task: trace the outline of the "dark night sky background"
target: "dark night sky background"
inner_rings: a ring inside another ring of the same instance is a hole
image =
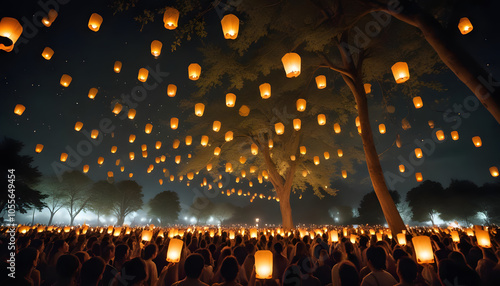
[[[113,170],[116,181],[127,179],[130,172],[134,173],[134,178],[143,188],[145,202],[163,190],[175,190],[184,205],[191,205],[193,198],[193,182],[189,188],[185,182],[173,182],[163,177],[162,168],[166,168],[175,173],[174,157],[179,151],[172,149],[172,140],[182,134],[183,120],[193,110],[181,111],[176,104],[196,90],[196,84],[187,78],[187,66],[193,62],[201,62],[201,55],[197,49],[203,42],[197,38],[183,42],[176,52],[170,52],[170,44],[174,39],[174,32],[165,29],[160,15],[141,32],[130,11],[114,15],[109,6],[110,1],[82,1],[74,0],[59,6],[59,15],[50,28],[36,26],[24,30],[25,43],[17,43],[18,52],[0,52],[0,137],[6,136],[25,142],[23,153],[35,157],[34,163],[45,176],[53,175],[52,162],[59,162],[59,156],[68,147],[75,149],[79,142],[88,140],[82,133],[74,130],[75,121],[84,122],[83,130],[99,129],[99,121],[106,117],[112,120],[115,136],[100,133],[103,141],[90,152],[75,169],[81,170],[86,163],[90,166],[89,177],[95,181],[106,179],[106,173]],[[437,128],[442,128],[447,136],[446,141],[437,144],[433,153],[424,157],[423,164],[416,167],[416,172],[422,172],[424,179],[439,181],[446,187],[452,179],[468,179],[479,185],[496,180],[489,173],[489,166],[500,166],[500,126],[481,105],[467,117],[462,112],[461,123],[446,121],[442,114],[455,104],[462,104],[471,93],[449,70],[431,79],[440,81],[447,90],[441,93],[429,92],[420,94],[425,106],[417,111],[409,98],[405,97],[394,103],[396,107],[395,120],[385,121],[388,131],[384,136],[378,133],[377,126],[383,119],[375,107],[370,110],[375,139],[379,153],[390,147],[395,137],[395,127],[407,113],[412,128],[402,134],[404,146],[399,149],[394,146],[381,156],[382,169],[398,175],[399,155],[408,160],[415,147],[414,140],[431,139],[434,132],[426,122],[433,119]],[[486,68],[498,79],[500,75],[500,39],[498,32],[499,23],[497,13],[499,5],[485,1],[482,5],[467,8],[467,15],[475,27],[469,35],[462,36],[455,30],[460,43]],[[292,200],[295,221],[300,222],[313,207],[345,204],[357,207],[363,195],[372,190],[366,166],[362,164],[345,180],[332,182],[332,186],[340,190],[337,196],[320,200],[307,192],[301,201],[295,194]],[[111,102],[141,84],[137,79],[138,69],[148,66],[169,73],[156,88],[148,92],[145,100],[138,103],[135,120],[122,119],[112,113]],[[24,24],[23,18],[33,24],[32,16],[43,9],[33,1],[1,1],[0,17],[14,17]],[[204,41],[224,44],[218,13],[213,10],[206,15],[208,36]],[[257,200],[253,201],[255,213],[269,210],[268,222],[280,222],[278,203]],[[403,197],[406,192],[418,185],[413,174],[393,186]],[[219,195],[213,201],[228,201],[240,206],[249,205],[249,197]],[[87,26],[90,15],[95,12],[105,19],[98,33],[89,30]],[[159,39],[163,44],[162,54],[157,60],[150,54],[150,42]],[[233,188],[270,194],[271,184],[264,187],[257,184],[253,189],[235,184],[233,179]],[[147,167],[154,162],[154,158],[167,153],[167,162],[163,165],[156,165],[151,175],[146,172]],[[166,97],[166,86],[171,83],[176,84],[179,89],[175,98]],[[60,76],[70,74],[74,80],[67,89],[59,85]],[[49,62],[40,54],[47,45],[56,52]],[[170,129],[168,122],[171,117],[179,117],[181,123],[178,130]],[[22,116],[12,113],[16,104],[25,104],[26,110]],[[482,148],[475,148],[470,139],[474,136],[481,136],[483,143]],[[93,87],[99,88],[99,92],[94,100],[87,98],[88,90]],[[449,135],[455,124],[461,138],[453,142]],[[122,71],[117,75],[113,70],[113,64],[117,59],[123,63]],[[140,144],[147,144],[149,156],[144,160],[140,154]],[[382,99],[374,86],[374,97],[368,100],[375,105]],[[38,142],[45,145],[43,152],[37,155],[33,149]],[[145,134],[144,128],[147,123],[153,123],[153,134]],[[115,159],[122,159],[126,171],[121,173]],[[157,139],[164,143],[160,151],[153,148]],[[128,142],[129,133],[137,136],[134,145]],[[136,152],[135,161],[128,160],[128,152]],[[104,164],[99,167],[96,160],[101,156],[105,158]],[[115,144],[118,148],[117,154],[111,154],[110,149]],[[434,98],[449,98],[441,103],[435,103]],[[199,136],[193,138],[193,145],[199,143]],[[246,33],[244,25],[240,25],[240,33]],[[352,142],[361,147],[361,139]],[[162,187],[158,182],[159,178],[165,179]],[[181,17],[179,27],[186,20]],[[181,148],[186,155],[189,148]],[[175,5],[167,1],[166,5]]]

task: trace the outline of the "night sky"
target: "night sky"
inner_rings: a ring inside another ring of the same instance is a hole
[[[184,42],[174,53],[169,50],[176,32],[165,29],[160,15],[141,31],[131,12],[113,14],[108,1],[80,1],[74,0],[59,6],[59,15],[50,28],[33,23],[33,15],[44,9],[34,1],[2,1],[0,17],[14,17],[23,24],[28,23],[13,52],[0,51],[0,137],[7,136],[21,141],[26,145],[22,153],[34,156],[34,163],[45,176],[55,175],[54,167],[63,164],[58,160],[62,152],[69,153],[83,145],[92,147],[73,168],[64,163],[65,168],[81,170],[86,163],[91,167],[87,175],[95,181],[107,179],[107,171],[114,171],[115,181],[128,179],[129,172],[143,188],[145,202],[161,191],[168,190],[176,191],[185,206],[193,202],[193,185],[186,187],[186,180],[173,182],[163,176],[162,168],[167,168],[171,174],[176,174],[175,156],[183,152],[183,158],[189,152],[188,148],[172,150],[172,141],[178,137],[183,143],[183,122],[193,111],[189,109],[183,111],[177,106],[181,100],[189,97],[197,88],[195,82],[188,79],[187,68],[190,63],[201,62],[201,55],[197,48],[203,43],[199,38]],[[393,103],[396,108],[393,120],[387,121],[380,116],[377,103],[382,98],[375,87],[369,102],[374,108],[370,109],[375,141],[384,171],[400,176],[401,180],[387,186],[399,191],[403,199],[406,192],[418,185],[413,171],[407,178],[401,177],[397,169],[401,158],[409,160],[418,141],[431,142],[436,128],[441,128],[447,137],[444,142],[432,143],[434,151],[427,153],[415,168],[415,172],[422,172],[424,179],[441,182],[445,188],[452,179],[468,179],[479,185],[495,181],[488,169],[492,166],[500,167],[500,126],[482,106],[446,113],[457,104],[469,106],[478,102],[470,99],[472,94],[449,70],[431,79],[441,81],[446,92],[422,92],[424,107],[415,110],[410,98],[403,97]],[[474,57],[498,79],[500,75],[498,24],[497,7],[486,5],[467,11],[475,30],[463,37],[456,28],[458,40]],[[332,186],[340,190],[337,196],[324,198],[320,205],[346,204],[357,207],[363,195],[372,189],[365,162],[356,167],[356,173],[341,181],[333,181]],[[121,113],[116,117],[112,112],[114,100],[130,96],[142,83],[136,78],[140,67],[160,71],[156,77],[150,72],[148,83],[153,87],[134,102],[137,115],[132,121]],[[213,9],[206,16],[208,36],[203,41],[224,45],[219,16]],[[295,220],[319,202],[310,192],[300,202],[297,195],[292,194]],[[396,127],[406,115],[412,128],[401,134],[402,148],[393,147]],[[100,122],[109,122],[113,133],[100,133],[98,140],[88,139],[84,133],[99,128]],[[249,197],[219,195],[213,201],[228,201],[240,206],[250,205]],[[86,27],[91,13],[99,13],[104,20],[98,33]],[[260,202],[257,198],[253,203],[256,209],[268,209],[269,204],[273,206],[272,214],[279,214],[278,202]],[[156,59],[151,55],[150,45],[153,40],[160,40],[163,44],[162,54]],[[63,74],[70,74],[73,80],[68,88],[63,87],[58,83]],[[47,45],[56,52],[49,62],[40,55]],[[167,84],[177,84],[177,94],[173,99],[166,95]],[[252,189],[243,187],[244,191],[255,191],[270,194],[271,184]],[[170,117],[179,117],[180,125],[176,131],[169,127]],[[23,104],[27,109],[21,117],[13,113],[16,104]],[[477,149],[470,140],[474,136],[480,136],[484,145]],[[115,73],[112,68],[116,60],[124,63],[120,73]],[[148,145],[148,159],[141,158],[141,144]],[[386,123],[388,133],[381,135],[378,131],[378,123]],[[98,95],[92,100],[87,97],[90,88],[98,88]],[[457,141],[451,140],[449,133],[457,129],[461,138]],[[155,157],[166,155],[166,163],[154,164]],[[76,132],[73,127],[78,120],[84,123],[82,131]],[[144,131],[147,122],[153,125],[152,133],[147,135]],[[43,144],[45,149],[39,154],[34,152],[36,144]],[[118,158],[126,170],[122,173],[115,162]],[[127,142],[130,134],[138,136],[133,144]],[[150,175],[145,171],[151,163],[156,166]],[[154,147],[155,141],[162,141],[163,145],[158,151]],[[128,152],[135,152],[135,161],[128,160]],[[119,147],[116,155],[109,152],[112,146]],[[104,156],[104,164],[100,167],[96,160]],[[435,122],[435,129],[429,128],[428,119]],[[199,143],[199,136],[192,139],[194,145]],[[361,139],[353,143],[361,149]],[[248,32],[241,24],[240,33]],[[280,222],[279,216],[268,221]],[[159,179],[165,180],[163,186],[158,183]],[[181,17],[179,26],[184,23]]]

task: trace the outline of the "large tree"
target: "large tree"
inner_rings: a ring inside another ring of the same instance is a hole
[[[419,222],[426,222],[430,220],[433,225],[435,224],[435,220],[439,213],[439,211],[443,209],[442,205],[447,204],[447,200],[444,195],[444,190],[441,184],[437,182],[426,180],[416,187],[412,188],[406,195],[406,200],[411,208],[413,213],[412,219]]]
[[[500,182],[498,181],[493,183],[487,183],[482,186],[478,189],[476,200],[477,202],[478,211],[482,214],[483,218],[483,223],[487,225],[494,224],[498,224],[500,221]]]
[[[55,177],[44,177],[38,187],[41,192],[47,196],[46,200],[45,198],[46,207],[50,214],[49,218],[48,225],[51,225],[53,220],[54,215],[62,208],[64,207],[65,199],[66,195],[65,192],[65,188],[64,184]]]
[[[109,215],[111,212],[111,208],[115,199],[117,195],[117,190],[115,185],[104,180],[102,180],[93,184],[89,192],[91,198],[88,204],[87,208],[92,211],[97,215],[97,225],[100,225],[100,217],[104,215]]]
[[[4,214],[7,211],[10,199],[8,189],[13,190],[15,206],[15,211],[25,214],[27,210],[35,208],[41,211],[45,206],[44,200],[47,196],[43,194],[35,188],[40,179],[41,175],[37,167],[32,166],[33,158],[32,156],[20,154],[24,146],[22,142],[6,137],[0,144],[0,165],[3,173],[3,177],[8,183],[13,185],[9,189],[7,183],[3,189],[3,194],[0,199],[0,213]]]
[[[91,200],[91,196],[89,195],[89,191],[92,185],[92,180],[80,171],[74,171],[76,170],[63,173],[62,178],[63,189],[64,195],[64,206],[68,212],[70,219],[70,225],[73,225],[75,217],[88,206],[88,202]]]
[[[379,203],[375,192],[372,191],[363,196],[358,209],[359,214],[358,221],[361,224],[383,224],[386,220],[383,212]],[[396,191],[389,191],[392,199],[396,204],[400,202],[400,194]]]
[[[443,220],[462,220],[468,223],[477,213],[479,209],[477,200],[478,186],[473,182],[466,180],[460,180],[452,179],[450,184],[444,191],[444,196],[446,203],[441,204],[441,216]]]
[[[116,216],[117,220],[116,225],[123,225],[125,219],[127,215],[142,208],[143,204],[142,197],[143,199],[142,187],[134,181],[130,180],[121,181],[116,184],[117,193],[113,198],[113,202],[111,207],[112,213]]]
[[[168,190],[162,192],[158,194],[147,203],[150,208],[148,215],[152,217],[158,218],[162,226],[167,226],[165,225],[171,224],[177,221],[179,213],[181,209],[178,194],[175,192]]]

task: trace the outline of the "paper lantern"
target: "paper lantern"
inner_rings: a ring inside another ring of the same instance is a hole
[[[60,85],[64,87],[68,87],[70,84],[72,80],[72,77],[66,74],[63,74],[60,80]]]
[[[329,152],[324,152],[324,157],[327,161],[328,160],[330,159],[330,155]]]
[[[474,136],[472,139],[473,143],[475,147],[481,147],[482,145],[482,141],[480,137],[478,136]]]
[[[97,93],[98,93],[98,89],[96,88],[91,88],[88,93],[88,97],[91,99],[94,99]]]
[[[223,29],[223,34],[225,39],[236,39],[238,34],[239,28],[239,21],[238,17],[232,14],[228,14],[223,17],[221,21],[222,31]]]
[[[399,167],[399,171],[402,173],[406,172],[405,171],[405,166],[402,164],[400,164]]]
[[[145,151],[142,151],[142,154],[143,158],[147,158],[148,154],[147,151],[143,150]]]
[[[417,172],[415,175],[417,182],[419,182],[423,181],[423,177],[421,172]]]
[[[189,172],[188,174],[187,172],[187,176],[188,180],[192,180],[194,177],[194,173],[193,172]]]
[[[177,28],[178,24],[179,15],[179,11],[177,9],[170,7],[166,7],[163,18],[164,26],[165,28],[169,30],[173,30]]]
[[[202,103],[199,103],[195,104],[195,115],[199,117],[203,116],[205,107],[206,106]]]
[[[119,61],[115,61],[114,66],[114,72],[116,73],[120,73],[122,67],[122,63]]]
[[[459,139],[459,135],[457,131],[452,131],[451,134],[452,140],[456,141],[457,140]]]
[[[201,145],[204,147],[208,145],[209,137],[205,135],[202,135],[201,140]]]
[[[428,123],[429,126],[432,130],[435,126],[435,124],[433,120],[429,120]]]
[[[130,135],[129,136],[129,143],[133,143],[135,141],[136,137],[136,135],[132,134]]]
[[[175,138],[172,145],[173,147],[173,149],[177,149],[180,145],[180,140],[176,139]]]
[[[122,160],[118,159],[117,159],[115,163],[116,166],[119,166],[120,165],[120,161]]]
[[[279,122],[275,124],[275,130],[277,135],[282,135],[284,132],[285,127],[283,123]]]
[[[196,63],[193,63],[188,66],[188,73],[189,79],[194,80],[198,80],[201,73],[201,67],[200,65]]]
[[[180,261],[180,258],[183,245],[183,241],[182,240],[173,238],[169,242],[169,244],[167,252],[167,256],[166,258],[167,262],[171,262],[176,263]]]
[[[339,240],[338,236],[338,232],[336,230],[332,230],[328,233],[331,235],[329,235],[331,243],[332,242],[338,242]]]
[[[178,154],[175,158],[175,162],[176,164],[180,164],[181,160],[181,156],[179,155]]]
[[[233,169],[232,168],[232,164],[228,162],[227,162],[225,166],[225,172],[230,173],[231,173]]]
[[[103,21],[103,19],[99,14],[95,13],[93,13],[90,18],[88,24],[89,29],[95,32],[99,31],[101,25]]]
[[[20,116],[24,113],[25,109],[26,109],[24,105],[20,104],[18,104],[15,106],[14,113]]]
[[[263,99],[267,99],[271,97],[271,85],[268,83],[264,83],[259,86],[260,94]]]
[[[146,124],[145,128],[145,132],[146,134],[150,134],[152,131],[153,125],[149,123],[147,124]]]
[[[149,71],[145,68],[140,68],[138,74],[138,80],[141,82],[146,82],[149,74]]]
[[[421,148],[417,148],[414,150],[416,158],[422,158],[423,156],[423,154]]]
[[[226,106],[229,107],[233,107],[235,106],[236,96],[236,95],[232,93],[228,93],[227,95],[226,93]]]
[[[254,143],[252,143],[251,146],[251,154],[253,155],[257,155],[258,153],[258,146]]]
[[[66,162],[67,158],[68,158],[68,154],[66,153],[61,153],[60,157],[60,161],[62,162]]]
[[[141,147],[141,151],[147,151],[147,145],[146,144],[142,144]]]
[[[436,137],[439,141],[443,141],[445,138],[444,132],[441,130],[437,130],[436,133]]]
[[[175,97],[177,90],[177,86],[173,84],[169,84],[167,88],[167,95],[170,97]]]
[[[326,76],[322,75],[318,75],[320,76],[316,76],[315,79],[317,86],[318,89],[324,89],[326,86]]]
[[[44,147],[44,145],[42,144],[37,144],[35,148],[35,152],[37,153],[41,153]]]
[[[103,157],[99,157],[97,162],[98,162],[99,165],[102,165],[104,161],[104,158]]]
[[[128,118],[132,120],[135,118],[136,114],[136,110],[134,109],[129,109],[128,114]]]
[[[366,94],[370,94],[371,92],[371,84],[367,83],[365,84],[364,85],[364,89]]]
[[[221,151],[221,148],[220,147],[216,147],[214,150],[214,154],[215,156],[219,156]]]
[[[52,9],[50,9],[47,16],[43,17],[41,22],[42,22],[43,25],[47,27],[50,27],[53,22],[54,22],[58,15],[58,13],[56,10]]]
[[[162,46],[162,42],[161,42],[157,40],[153,40],[151,44],[151,53],[155,58],[159,56],[161,53]]]
[[[206,168],[208,172],[211,171],[212,167],[212,164],[210,163],[208,164],[207,164]]]
[[[151,241],[152,237],[152,233],[153,234],[151,230],[143,230],[141,234],[141,240],[144,241]]]
[[[248,106],[244,105],[242,105],[239,110],[239,115],[243,117],[245,117],[249,115],[250,109]]]
[[[355,244],[357,239],[357,235],[353,234],[351,234],[350,237],[350,242],[353,244]]]
[[[293,119],[293,125],[295,130],[298,131],[301,129],[301,120],[299,119]]]
[[[339,124],[337,123],[335,123],[334,126],[334,132],[337,133],[337,134],[341,132],[341,128]]]
[[[171,130],[172,129],[174,130],[178,128],[178,124],[179,122],[178,118],[172,117],[170,121]]]
[[[412,240],[416,256],[417,263],[422,264],[434,263],[434,259],[432,246],[431,241],[429,236],[417,236],[412,238]]]
[[[423,102],[420,96],[417,96],[413,98],[413,102],[416,109],[418,109],[422,107],[423,107]]]
[[[403,233],[398,233],[396,237],[397,237],[398,243],[400,245],[405,246],[406,244],[406,235]]]
[[[270,279],[272,278],[273,268],[273,255],[271,251],[267,250],[259,250],[254,254],[255,260],[255,270],[256,278],[259,279]]]
[[[129,154],[129,158],[130,160],[134,160],[135,156],[135,153],[134,152],[130,152]]]
[[[300,56],[296,53],[287,53],[282,57],[282,61],[285,71],[287,77],[290,78],[296,77],[300,75],[301,69],[301,60]]]
[[[116,153],[117,151],[117,146],[112,146],[111,149],[111,153]]]
[[[108,171],[107,176],[108,174],[108,178],[113,178],[114,175],[112,171]]]
[[[379,131],[381,134],[385,134],[386,133],[386,129],[385,124],[379,124]]]
[[[220,131],[221,126],[221,122],[219,121],[214,121],[213,124],[213,131],[217,132]]]
[[[473,30],[473,27],[470,21],[467,17],[462,17],[459,22],[458,27],[462,35],[463,33],[463,35],[467,34]]]
[[[319,165],[320,163],[320,161],[319,156],[314,156],[313,159],[313,161],[315,165]]]
[[[0,20],[0,35],[1,37],[5,37],[11,40],[12,44],[8,46],[3,45],[5,44],[0,44],[0,50],[4,50],[7,52],[9,52],[13,50],[15,44],[21,35],[23,31],[23,27],[22,26],[17,19],[9,17],[5,17]]]
[[[321,126],[326,124],[326,118],[325,114],[320,114],[317,116],[318,124]]]
[[[342,149],[338,149],[337,151],[338,157],[342,157],[343,156],[343,152]]]
[[[83,173],[88,173],[89,169],[89,165],[84,165],[83,168]]]
[[[396,83],[403,83],[407,81],[410,77],[408,65],[406,62],[396,62],[391,68],[393,75],[395,79]]]
[[[190,146],[192,143],[192,136],[186,136],[185,140],[185,144],[188,146]]]
[[[115,115],[118,115],[121,111],[123,107],[122,106],[120,103],[116,102],[112,111]]]
[[[346,170],[342,170],[342,176],[344,179],[347,178],[347,171]]]
[[[296,102],[297,111],[301,112],[305,111],[306,107],[306,100],[304,99],[298,99]]]
[[[451,231],[450,234],[453,242],[457,243],[461,241],[460,240],[459,235],[457,231]]]
[[[269,149],[272,149],[274,145],[274,143],[272,139],[269,139],[268,141],[268,145]]]
[[[45,60],[50,60],[52,57],[54,53],[54,52],[50,47],[46,47],[43,51],[42,54],[43,58],[47,59]]]
[[[231,131],[229,131],[225,133],[225,141],[228,142],[233,140],[233,132]]]
[[[300,146],[299,149],[299,151],[301,155],[305,155],[307,150],[306,151],[306,147],[304,146]]]
[[[99,131],[95,129],[94,128],[91,132],[91,137],[92,139],[96,139],[98,136],[99,135]]]
[[[484,230],[482,230],[478,228],[478,229],[475,230],[475,233],[477,241],[478,246],[486,248],[490,248],[491,247],[491,243],[490,238],[488,231]]]
[[[358,115],[355,119],[355,123],[356,127],[359,127],[360,125],[360,120]]]
[[[495,166],[490,167],[489,169],[491,176],[496,177],[500,176],[499,175],[499,171],[497,167]]]

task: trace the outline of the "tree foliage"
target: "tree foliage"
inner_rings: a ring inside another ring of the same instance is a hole
[[[92,185],[92,180],[80,171],[70,171],[63,173],[62,178],[63,189],[64,195],[64,206],[68,212],[70,219],[70,225],[73,225],[74,220],[81,211],[85,210],[88,205],[88,203],[91,199],[88,192]]]
[[[111,214],[111,207],[114,202],[114,200],[118,198],[117,194],[118,192],[115,185],[104,180],[101,180],[93,184],[89,192],[90,198],[87,208],[92,211],[97,215],[97,224],[100,225],[100,216],[107,215]]]
[[[364,224],[385,224],[385,218],[381,208],[380,204],[374,191],[372,191],[363,196],[358,209],[359,215],[358,219],[359,223]],[[398,204],[400,200],[400,194],[396,191],[389,191],[390,194],[395,204]]]
[[[143,204],[142,197],[143,199],[142,187],[134,181],[130,180],[124,180],[116,183],[116,188],[117,190],[113,198],[113,202],[111,206],[111,210],[117,219],[117,225],[122,225],[127,215],[142,208]]]
[[[445,211],[448,201],[445,197],[444,190],[441,184],[437,182],[426,180],[416,187],[411,189],[406,195],[406,200],[409,204],[412,210],[412,218],[414,221],[423,222],[431,221],[433,226],[438,212]]]
[[[161,225],[166,226],[167,224],[175,222],[178,218],[179,213],[181,209],[178,194],[175,192],[168,190],[157,194],[157,195],[148,202],[150,209],[148,212],[149,216],[155,217],[159,219]]]
[[[49,218],[48,225],[51,225],[54,216],[60,209],[64,207],[65,199],[66,195],[64,191],[65,191],[64,184],[60,181],[59,181],[57,177],[44,177],[40,183],[38,184],[38,188],[43,194],[47,196],[45,200],[46,206],[50,214]]]

